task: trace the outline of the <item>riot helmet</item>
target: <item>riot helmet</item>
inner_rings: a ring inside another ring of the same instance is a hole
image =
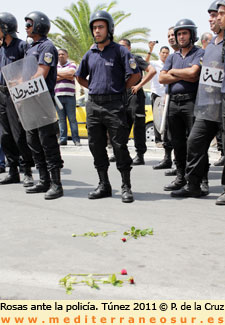
[[[211,14],[213,12],[219,13],[218,12],[218,6],[219,0],[217,0],[212,3],[211,4],[208,9],[208,13]],[[221,30],[218,24],[218,22],[215,26],[215,28],[217,24],[218,29],[217,31],[215,30],[212,31],[216,34],[219,34]]]
[[[11,37],[16,38],[17,38],[17,30],[18,26],[16,18],[10,13],[6,12],[2,12],[1,14],[0,12],[0,27],[4,36],[4,37],[9,34]]]
[[[212,3],[211,4],[208,9],[208,13],[212,12],[213,11],[218,12],[218,6],[219,0],[217,0]]]
[[[177,32],[182,29],[186,29],[190,31],[191,35],[191,40],[193,44],[197,41],[198,41],[197,32],[197,28],[195,24],[192,20],[188,19],[180,19],[176,24],[174,28],[174,32],[176,40],[177,44],[178,43],[177,38]]]
[[[47,36],[48,33],[50,29],[50,25],[51,26],[49,18],[43,13],[39,11],[35,11],[31,12],[24,18],[26,22],[29,19],[33,21],[33,29],[32,33],[34,34],[38,34],[42,36]]]
[[[225,0],[219,0],[217,4],[217,10],[221,4],[222,5],[225,6]]]
[[[102,20],[107,22],[108,27],[108,31],[109,37],[107,37],[111,40],[113,40],[114,28],[114,22],[112,17],[107,11],[99,10],[91,15],[89,23],[89,26],[91,30],[92,35],[94,36],[93,33],[93,27],[92,27],[94,22],[98,20]]]

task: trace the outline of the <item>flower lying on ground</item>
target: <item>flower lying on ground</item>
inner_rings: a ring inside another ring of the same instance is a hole
[[[130,230],[124,232],[123,234],[126,236],[129,236],[126,238],[122,238],[123,241],[125,241],[133,237],[135,239],[148,235],[153,235],[153,229],[151,228],[147,228],[142,230],[140,229],[136,229],[133,225]]]
[[[121,271],[121,275],[127,275],[127,270],[126,269],[122,269]]]
[[[134,284],[135,282],[134,283],[134,278],[132,277],[131,276],[128,280],[130,284]]]
[[[111,273],[113,274],[69,274],[64,277],[64,278],[60,279],[59,284],[66,288],[66,292],[67,294],[71,294],[73,289],[73,285],[80,284],[85,284],[95,289],[100,289],[99,284],[111,284],[114,286],[121,287],[125,281],[131,284],[134,284],[133,276],[128,279],[123,280],[123,281],[118,278],[117,277],[115,273]],[[123,268],[119,274],[123,275],[127,275],[127,271]]]

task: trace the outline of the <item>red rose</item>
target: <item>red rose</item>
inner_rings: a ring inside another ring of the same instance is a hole
[[[128,281],[129,281],[130,284],[134,284],[135,282],[134,283],[134,278],[132,277],[130,277]]]
[[[121,271],[121,275],[127,275],[127,270],[126,269],[122,269]]]
[[[128,241],[125,239],[127,238],[125,238],[120,239],[124,242]]]

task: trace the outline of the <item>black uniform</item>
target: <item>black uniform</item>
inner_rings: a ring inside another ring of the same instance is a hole
[[[1,142],[2,148],[7,158],[9,166],[12,168],[16,168],[19,164],[19,159],[22,155],[22,162],[20,163],[26,167],[31,167],[35,165],[32,158],[32,154],[27,144],[26,137],[26,133],[23,128],[19,120],[19,118],[11,99],[2,74],[0,70],[0,121],[2,128],[2,135]],[[0,67],[5,66],[15,61],[19,60],[23,58],[26,44],[25,42],[14,37],[9,45],[10,46],[4,45],[0,48]]]
[[[109,165],[108,155],[106,150],[107,144],[107,138],[106,131],[108,130],[109,135],[113,148],[116,159],[117,168],[121,171],[130,170],[132,162],[127,146],[128,136],[128,129],[124,101],[126,91],[125,86],[125,77],[138,72],[138,70],[130,52],[122,46],[114,42],[110,42],[109,46],[105,46],[104,50],[101,52],[96,44],[83,57],[76,75],[84,79],[89,75],[89,97],[86,105],[87,115],[87,122],[89,145],[91,151],[94,158],[94,164],[97,170],[107,170]],[[130,68],[134,63],[134,69]]]
[[[201,191],[200,185],[204,176],[207,175],[209,166],[208,161],[208,150],[211,142],[221,128],[221,120],[222,118],[221,113],[222,99],[221,90],[222,80],[218,76],[222,75],[222,63],[221,59],[222,45],[222,41],[216,44],[215,42],[216,36],[206,48],[202,64],[202,68],[198,90],[198,93],[195,105],[195,121],[187,142],[187,155],[186,178],[188,185],[184,188],[178,191],[172,192],[172,196],[177,197],[199,197],[202,195],[207,195],[208,191]]]
[[[191,131],[194,120],[194,105],[198,86],[198,82],[193,83],[182,80],[171,84],[170,85],[170,101],[168,111],[168,116],[169,130],[171,135],[172,143],[174,149],[175,161],[177,168],[177,179],[169,185],[164,187],[164,190],[175,190],[181,188],[186,182],[184,178],[186,165],[187,147],[187,138]],[[195,46],[194,45],[184,58],[179,50],[168,57],[162,70],[167,71],[173,68],[178,69],[183,69],[195,65],[201,66],[201,60],[204,55],[204,50]]]
[[[129,130],[129,134],[132,128],[132,125],[134,125],[133,129],[134,137],[134,143],[137,153],[142,155],[147,151],[146,143],[145,120],[145,95],[142,87],[136,94],[132,94],[132,91],[129,89],[127,92],[128,101],[127,110],[127,119]],[[137,55],[133,55],[141,73],[146,70],[149,65],[142,57]],[[138,83],[141,81],[140,79]]]
[[[27,131],[27,138],[28,144],[31,148],[35,164],[38,169],[47,167],[48,171],[50,171],[56,168],[61,168],[63,164],[57,139],[57,135],[59,132],[58,122],[53,123],[33,130]],[[46,79],[45,80],[52,98],[54,97],[54,89],[56,82],[57,71],[58,53],[55,47],[51,41],[46,38],[48,37],[42,37],[39,41],[32,43],[31,47],[26,51],[26,56],[34,55],[37,59],[39,65],[43,65],[50,66],[50,69]]]

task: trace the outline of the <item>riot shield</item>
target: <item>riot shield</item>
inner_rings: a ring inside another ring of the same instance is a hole
[[[160,96],[162,97],[157,97],[154,102],[153,109],[153,117],[154,125],[159,133],[161,133],[161,128],[163,115],[164,109],[165,100],[165,96]]]
[[[165,96],[164,108],[163,112],[161,125],[159,133],[162,135],[165,131],[166,125],[167,115],[169,104],[170,96],[171,95],[167,94]]]
[[[195,104],[194,113],[197,119],[198,118],[218,122],[222,122],[222,107],[221,109],[222,101],[221,88],[224,75],[223,67],[222,63],[217,61],[213,61],[209,59],[204,57],[203,62],[205,63],[202,67],[197,95]]]
[[[57,121],[55,107],[43,76],[33,78],[38,68],[38,64],[36,58],[33,56],[29,56],[12,63],[2,68],[2,72],[9,90],[11,98],[14,104],[21,122],[25,130],[29,130],[34,129],[53,123]]]

